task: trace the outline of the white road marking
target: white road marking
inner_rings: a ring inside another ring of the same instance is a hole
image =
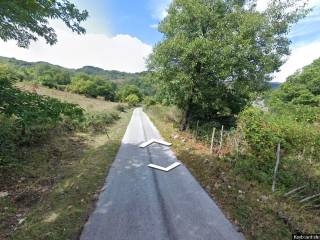
[[[144,148],[152,144],[152,143],[156,143],[161,144],[167,146],[171,146],[172,144],[162,140],[158,139],[150,139],[150,140],[143,143],[139,145],[140,148]]]
[[[175,168],[179,166],[180,165],[182,164],[178,162],[176,162],[172,164],[166,168],[153,164],[149,164],[148,167],[157,169],[163,171],[167,172],[170,171]]]

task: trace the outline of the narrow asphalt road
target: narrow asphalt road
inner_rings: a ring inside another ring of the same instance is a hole
[[[151,163],[166,167],[178,161],[170,148],[162,145],[153,144],[145,148],[139,148],[140,144],[153,138],[162,139],[158,131],[144,112],[139,107],[134,112],[123,139],[119,151],[106,179],[104,190],[100,195],[95,211],[91,215],[82,232],[80,240],[233,240],[244,239],[241,233],[237,232],[234,227],[226,218],[215,203],[201,187],[183,164],[168,172],[164,172],[146,166]]]

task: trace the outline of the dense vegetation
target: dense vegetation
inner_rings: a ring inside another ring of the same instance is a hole
[[[82,95],[64,92],[39,86],[37,90],[37,96],[32,90],[32,84],[25,82],[8,86],[4,89],[2,84],[0,94],[7,98],[1,98],[0,117],[0,233],[0,239],[69,239],[76,238],[85,222],[91,206],[103,184],[106,170],[110,167],[119,147],[123,135],[131,115],[131,111],[127,109],[126,104],[108,102],[101,99],[88,98]],[[27,120],[26,130],[24,135],[20,122],[23,118],[22,114],[32,116],[32,121]],[[15,112],[19,116],[5,114],[1,111],[5,108]],[[60,119],[54,121],[56,115],[61,110]],[[6,99],[12,101],[2,105]],[[14,77],[14,72],[6,72],[10,74]],[[73,115],[73,108],[78,109]],[[23,104],[18,107],[14,103]],[[13,92],[13,96],[7,95]],[[3,77],[5,72],[1,71]],[[21,110],[26,105],[26,109]]]
[[[86,131],[95,131],[104,132],[108,129],[106,127],[119,118],[118,113],[108,112],[91,114],[86,112],[77,105],[63,102],[51,97],[41,96],[32,92],[21,91],[14,85],[17,81],[21,81],[24,76],[11,69],[6,65],[0,64],[0,164],[0,168],[6,168],[19,165],[19,149],[23,146],[37,144],[53,129],[63,126],[70,130],[77,128]],[[68,86],[73,92],[84,93],[92,97],[102,96],[107,100],[114,100],[115,95],[110,95],[113,91],[114,86],[110,81],[106,81],[97,76],[93,77],[75,74],[71,79],[68,72],[64,72],[58,68],[48,69],[48,66],[40,64],[35,67],[36,75],[41,82],[46,86],[50,86],[48,79],[55,79],[59,82],[59,86]],[[125,107],[121,107],[118,111],[123,111]],[[141,100],[136,99],[135,105]],[[50,82],[57,85],[57,82]],[[70,85],[65,85],[65,83],[70,83]],[[81,92],[84,88],[86,92]],[[133,94],[127,93],[131,96]]]
[[[162,102],[177,105],[184,113],[181,124],[181,129],[185,130],[190,120],[211,121],[215,119],[219,121],[236,115],[260,92],[266,89],[270,78],[270,74],[278,70],[283,63],[283,57],[289,54],[289,46],[290,42],[287,36],[290,26],[298,21],[307,11],[297,5],[298,1],[273,1],[264,12],[256,10],[255,1],[224,1],[216,0],[212,1],[198,0],[176,0],[170,5],[167,17],[159,24],[159,30],[164,36],[164,40],[157,44],[152,55],[149,60],[149,67],[154,83],[157,87],[159,97]]]
[[[75,105],[61,102],[55,99],[40,96],[32,93],[22,92],[13,86],[14,81],[19,78],[16,74],[4,65],[0,65],[0,131],[0,168],[10,165],[15,162],[13,156],[21,144],[31,144],[38,141],[41,137],[45,135],[47,131],[55,127],[64,121],[79,122],[83,121],[83,113],[82,109]]]
[[[319,99],[320,91],[320,58],[309,65],[298,71],[287,79],[287,81],[279,90],[274,92],[274,97],[280,101],[287,103],[291,103],[295,105],[302,105],[318,107],[320,106],[320,97]]]
[[[229,204],[226,208],[231,209],[232,217],[240,221],[241,228],[250,239],[283,239],[291,237],[291,233],[320,232],[319,205],[320,173],[320,58],[292,75],[282,84],[267,84],[271,79],[270,73],[278,70],[283,63],[283,56],[288,55],[290,42],[287,36],[291,26],[304,16],[309,10],[294,5],[300,1],[274,1],[265,12],[257,12],[254,6],[244,5],[245,1],[232,1],[176,0],[171,4],[167,17],[160,23],[159,30],[165,36],[163,41],[157,44],[149,61],[150,73],[156,87],[157,100],[164,105],[171,105],[171,108],[155,106],[148,108],[150,113],[163,121],[171,121],[180,126],[180,130],[190,129],[194,139],[200,140],[212,146],[213,158],[211,162],[205,154],[193,156],[188,145],[187,152],[183,147],[188,140],[188,133],[171,133],[166,137],[175,136],[171,141],[176,141],[178,151],[200,181],[217,195],[223,196],[221,205]],[[275,177],[276,153],[279,145],[280,166]],[[154,104],[153,99],[145,98],[146,105]],[[275,193],[270,189],[275,179]],[[216,135],[211,141],[214,126]],[[212,183],[212,177],[216,177],[217,182]],[[163,132],[167,132],[166,126],[162,126]],[[196,161],[204,157],[203,163]],[[220,185],[227,185],[220,191]],[[234,184],[239,190],[233,189]],[[270,225],[275,226],[269,230]],[[194,142],[190,140],[192,147]]]
[[[32,63],[0,57],[0,239],[75,239],[81,230],[91,205],[103,182],[105,174],[115,156],[129,118],[129,113],[124,113],[126,106],[91,98],[102,97],[106,100],[115,100],[117,86],[104,75],[85,73],[90,67],[79,70],[71,70],[45,63]],[[59,19],[69,28],[78,34],[85,33],[85,29],[79,25],[88,17],[88,12],[79,10],[69,0],[31,0],[25,1],[5,0],[0,2],[0,39],[5,41],[14,39],[20,47],[28,47],[31,42],[42,36],[49,45],[57,43],[57,36],[54,29],[49,24],[49,20]],[[129,74],[110,71],[110,76],[117,75],[127,79]],[[88,98],[76,94],[59,91],[53,89],[68,90],[92,97]],[[37,93],[40,88],[50,92],[49,96]],[[121,114],[121,119],[116,127],[112,128],[111,124],[120,119]],[[28,91],[20,86],[33,86]],[[39,84],[52,88],[39,87]]]
[[[319,59],[293,75],[278,88],[265,93],[262,106],[255,104],[247,107],[241,111],[233,128],[221,132],[221,123],[210,121],[192,125],[188,132],[170,132],[171,124],[164,124],[168,121],[175,122],[174,126],[178,127],[183,113],[174,107],[152,106],[147,108],[151,116],[159,125],[161,130],[174,144],[179,159],[183,161],[206,189],[223,207],[228,216],[235,222],[245,234],[248,239],[289,239],[292,233],[319,232],[320,228],[319,208],[320,204],[320,109],[318,103],[320,95],[316,88],[320,85]],[[277,148],[280,143],[280,165],[276,177],[275,192],[272,191]],[[212,155],[208,148],[199,147],[199,141],[209,146],[213,143]],[[213,126],[216,128],[215,137],[211,140]],[[190,131],[192,135],[191,141],[189,136]]]
[[[272,173],[275,147],[278,143],[281,143],[284,157],[282,162],[286,171],[282,172],[282,183],[288,187],[298,185],[302,181],[315,183],[318,182],[317,170],[319,172],[320,129],[318,124],[320,123],[320,112],[319,103],[320,91],[316,90],[320,87],[320,58],[288,78],[288,80],[277,89],[267,95],[266,100],[269,110],[266,112],[259,109],[251,108],[246,109],[240,116],[239,124],[245,133],[245,138],[250,147],[250,152],[254,157],[254,159],[242,162],[251,166],[251,176],[262,176],[260,172],[267,174],[269,180]],[[256,168],[261,170],[254,174]],[[262,158],[262,162],[256,160]]]

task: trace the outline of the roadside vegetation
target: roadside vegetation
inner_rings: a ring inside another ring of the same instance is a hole
[[[64,68],[43,62],[33,63],[0,57],[0,239],[77,239],[104,182],[106,174],[116,154],[131,114],[127,104],[116,103],[116,89],[128,81],[143,84],[138,78],[139,74],[128,74],[115,71],[108,71],[88,66],[77,70]],[[16,40],[18,47],[27,48],[31,42],[43,37],[50,46],[58,41],[55,31],[50,25],[49,20],[59,19],[75,33],[84,34],[86,30],[80,25],[88,16],[88,12],[77,9],[75,5],[68,0],[58,1],[31,1],[26,2],[8,1],[1,1],[0,37],[3,41]],[[118,87],[110,78],[121,82]]]
[[[174,143],[173,147],[177,154],[178,159],[184,162],[194,175],[213,198],[217,200],[227,216],[235,223],[248,239],[289,239],[292,233],[316,233],[320,231],[320,143],[320,112],[318,99],[320,95],[312,85],[319,86],[319,59],[310,65],[288,78],[288,81],[275,90],[269,91],[264,94],[265,104],[263,108],[250,106],[241,111],[236,120],[236,125],[223,131],[221,139],[221,123],[215,121],[192,124],[186,132],[178,131],[183,113],[175,107],[170,106],[152,105],[145,108],[165,137]],[[276,177],[275,193],[272,188],[276,158],[277,144],[281,145],[279,171]],[[210,148],[213,128],[216,128],[212,152]]]
[[[211,196],[218,201],[226,214],[249,239],[290,239],[292,233],[316,233],[320,231],[320,144],[319,59],[289,77],[287,82],[274,89],[270,82],[272,73],[279,70],[283,62],[284,57],[290,54],[288,34],[292,26],[310,12],[301,1],[272,1],[265,11],[257,11],[255,2],[233,1],[176,0],[170,5],[167,16],[159,25],[158,29],[164,36],[163,40],[156,45],[149,59],[150,80],[154,83],[156,95],[144,101],[147,111],[165,137],[172,142],[179,159],[183,161]],[[276,157],[278,151],[280,164],[275,175]]]
[[[127,105],[89,98],[79,95],[46,88],[39,87],[34,91],[32,84],[26,83],[19,83],[15,85],[20,79],[17,74],[5,65],[0,65],[0,195],[0,239],[69,239],[77,237],[96,199],[103,184],[106,173],[114,158],[129,120],[131,112]]]
[[[193,130],[179,132],[180,111],[172,107],[154,105],[147,108],[147,112],[165,138],[173,143],[173,147],[178,159],[184,163],[206,191],[215,199],[227,217],[237,226],[239,231],[243,232],[247,239],[290,239],[292,233],[319,232],[320,221],[319,214],[319,197],[302,203],[300,201],[319,192],[319,158],[315,158],[310,164],[307,154],[303,157],[295,154],[295,150],[290,152],[286,149],[282,151],[279,172],[277,176],[276,193],[271,192],[273,173],[276,160],[276,145],[272,146],[272,152],[269,156],[259,155],[251,149],[246,140],[242,140],[237,147],[235,142],[238,136],[235,132],[226,132],[221,150],[219,146],[220,138],[220,131],[216,132],[212,154],[210,150],[210,142],[211,132],[199,134],[201,126],[196,136]],[[285,194],[300,187],[304,187],[286,197]],[[273,134],[276,135],[277,130],[273,128]],[[263,134],[260,139],[256,133],[258,139],[263,140]]]

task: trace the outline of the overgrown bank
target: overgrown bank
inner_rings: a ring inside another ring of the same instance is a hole
[[[126,109],[125,105],[113,104],[105,101],[86,99],[73,94],[72,99],[74,105],[60,102],[59,100],[68,101],[68,97],[60,96],[60,92],[52,90],[50,94],[55,98],[43,97],[34,93],[21,92],[9,84],[1,87],[1,123],[0,127],[1,155],[0,169],[0,239],[76,239],[96,198],[103,183],[108,170],[114,158],[131,115],[131,110]],[[26,108],[22,109],[16,108],[17,114],[9,112],[9,107],[21,100]],[[65,114],[68,109],[76,109],[78,114],[69,119]],[[3,96],[9,96],[8,92],[14,92],[15,99],[9,103]],[[57,117],[54,122],[51,114],[55,113],[54,108],[57,112]],[[21,136],[26,136],[25,141],[21,141]],[[28,121],[27,115],[34,116]]]
[[[179,132],[178,129],[181,113],[174,108],[155,105],[147,108],[147,112],[155,123],[162,134],[167,140],[173,142],[173,147],[179,160],[183,162],[206,190],[219,204],[228,218],[235,223],[248,239],[291,239],[291,233],[298,232],[316,233],[320,231],[319,202],[318,198],[310,199],[313,201],[299,202],[307,197],[319,192],[319,166],[318,158],[310,153],[310,149],[305,150],[305,155],[297,159],[293,157],[302,149],[291,150],[297,146],[314,142],[313,136],[317,134],[311,130],[305,131],[299,128],[295,128],[297,124],[288,129],[284,127],[277,131],[278,123],[293,124],[293,120],[288,123],[289,116],[285,119],[277,119],[272,121],[259,110],[247,110],[246,114],[248,118],[245,126],[251,135],[251,143],[244,139],[239,147],[234,141],[239,129],[230,130],[225,133],[222,148],[219,147],[220,133],[218,126],[214,141],[213,154],[210,153],[210,144],[212,129],[211,123],[211,131],[198,131],[194,128],[186,132]],[[288,140],[283,143],[282,157],[277,182],[277,191],[273,194],[271,190],[273,172],[275,161],[275,147],[272,140],[276,144],[280,139]],[[304,188],[288,196],[283,195],[295,188],[305,186]],[[262,145],[254,151],[249,144],[254,145],[257,141]],[[278,133],[277,139],[273,138],[274,132]],[[312,164],[307,160],[312,157]],[[257,120],[254,116],[262,117]],[[257,114],[252,116],[252,111]],[[295,141],[301,137],[301,141]],[[297,137],[292,138],[291,134]],[[266,142],[273,146],[266,145]],[[312,133],[311,137],[307,133]]]

